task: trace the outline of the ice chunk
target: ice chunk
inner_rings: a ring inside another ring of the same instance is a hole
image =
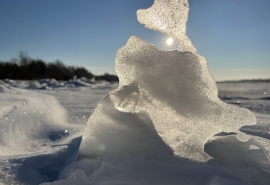
[[[84,134],[82,144],[80,148],[82,155],[125,154],[151,153],[170,154],[171,149],[176,155],[198,161],[204,161],[210,158],[204,151],[204,145],[215,134],[221,132],[236,132],[244,139],[245,134],[240,133],[239,128],[245,125],[250,125],[255,123],[255,117],[251,112],[245,109],[223,103],[217,96],[218,92],[214,79],[208,71],[205,58],[196,53],[175,51],[165,51],[157,48],[151,44],[136,37],[131,37],[125,46],[118,51],[116,59],[116,64],[115,68],[120,80],[119,88],[100,101],[96,109],[89,120],[87,129]],[[98,144],[103,144],[106,148],[102,151],[98,149]]]
[[[199,55],[186,36],[186,24],[188,13],[188,1],[170,0],[165,1],[157,0],[151,8],[138,11],[138,20],[149,28],[168,34],[178,40],[180,50],[170,51],[160,50],[151,44],[136,37],[131,37],[125,46],[120,49],[117,53],[115,68],[120,80],[119,88],[100,101],[96,109],[89,120],[80,149],[81,155],[91,156],[109,154],[140,154],[151,153],[168,154],[173,153],[182,157],[198,161],[204,161],[210,158],[204,151],[204,145],[215,134],[221,132],[236,132],[239,139],[246,140],[246,135],[238,131],[241,126],[255,124],[255,117],[250,111],[223,103],[217,96],[218,92],[214,79],[208,71],[205,58]],[[103,149],[99,150],[101,145]]]
[[[249,110],[222,102],[218,97],[218,90],[214,79],[207,69],[207,62],[205,58],[198,54],[186,34],[186,23],[189,9],[187,0],[155,0],[153,6],[146,10],[139,10],[137,14],[139,22],[143,24],[148,28],[159,31],[177,39],[179,46],[179,50],[166,51],[159,49],[153,45],[137,37],[133,36],[129,39],[126,45],[117,52],[115,68],[119,78],[119,87],[101,100],[89,120],[80,148],[81,157],[127,154],[174,154],[184,158],[199,162],[207,161],[211,158],[208,154],[219,159],[216,155],[216,151],[213,152],[213,145],[207,145],[208,153],[204,150],[205,144],[215,135],[219,133],[232,133],[236,136],[234,144],[243,143],[243,155],[237,158],[245,157],[250,145],[254,145],[263,148],[267,158],[270,159],[266,149],[268,145],[266,141],[246,142],[250,137],[238,129],[245,125],[252,125],[256,123],[255,117]],[[220,159],[227,159],[226,156]]]

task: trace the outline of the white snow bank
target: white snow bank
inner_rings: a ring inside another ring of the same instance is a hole
[[[66,112],[65,110],[54,97],[48,95],[25,90],[13,89],[13,93],[2,93],[0,100],[1,107],[0,112],[0,156],[4,157],[9,156],[28,154],[36,152],[43,152],[49,149],[45,146],[51,142],[59,140],[69,135],[69,131],[73,130],[72,126],[68,124]]]
[[[0,93],[15,93],[15,90],[10,86],[5,84],[4,82],[0,81]]]
[[[6,84],[10,86],[10,87],[14,87],[24,89],[41,90],[45,90],[64,89],[70,89],[84,87],[91,87],[96,88],[101,87],[107,87],[110,83],[108,82],[100,81],[93,83],[92,81],[91,83],[83,78],[81,79],[76,79],[65,81],[60,81],[53,79],[43,79],[36,81],[37,80],[29,81],[13,80],[5,79],[3,83],[1,84]],[[0,90],[1,92],[1,88]]]
[[[0,85],[5,90],[0,92],[0,133],[4,132],[0,137],[0,182],[4,184],[20,184],[34,185],[54,180],[58,177],[60,171],[69,164],[75,161],[78,156],[78,149],[81,141],[82,131],[85,127],[88,118],[99,99],[106,95],[108,91],[116,88],[116,84],[102,83],[94,84],[95,87],[89,86],[81,88],[56,88],[53,90],[29,89],[27,85],[23,89],[22,84],[30,84],[29,81],[12,81],[14,88],[6,83]],[[52,80],[47,80],[52,82],[59,83],[58,81]],[[15,88],[16,85],[21,88]]]

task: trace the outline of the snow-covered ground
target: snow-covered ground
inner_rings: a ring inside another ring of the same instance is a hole
[[[162,184],[221,185],[231,185],[250,184],[241,177],[254,174],[255,184],[260,184],[260,179],[256,179],[256,173],[265,173],[257,175],[258,178],[266,178],[261,182],[270,177],[268,171],[253,171],[252,167],[241,171],[235,170],[235,173],[214,161],[206,163],[197,163],[172,156],[148,156],[109,156],[93,158],[77,158],[82,135],[88,119],[99,100],[109,92],[117,88],[118,84],[113,84],[105,82],[92,83],[81,80],[73,80],[65,82],[53,80],[27,81],[19,81],[5,80],[0,82],[0,184],[8,185],[17,184],[35,185],[40,183],[58,181],[50,184],[88,184],[97,185],[101,184],[114,185],[133,185],[137,184],[154,185]],[[257,126],[245,126],[241,131],[251,134],[270,139],[270,83],[218,83],[219,97],[226,102],[250,109],[255,113],[257,120]],[[265,164],[268,170],[270,164]],[[233,151],[230,155],[236,155]]]
[[[252,134],[254,135],[258,132],[257,134],[265,138],[270,139],[270,83],[247,83],[221,83],[217,84],[219,91],[219,97],[224,101],[231,104],[246,108],[252,111],[256,116],[257,121],[257,125],[253,126],[246,126],[241,130],[250,134],[252,129]]]
[[[97,102],[111,90],[116,88],[118,84],[112,84],[105,82],[93,84],[86,83],[79,80],[65,82],[61,82],[54,80],[43,80],[31,82],[29,81],[18,81],[6,80],[0,83],[0,165],[0,184],[38,184],[45,181],[50,181],[54,179],[58,176],[59,171],[69,163],[76,160],[78,149],[83,131],[86,125],[87,121]]]

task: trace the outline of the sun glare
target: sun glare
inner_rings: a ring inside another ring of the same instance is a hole
[[[173,39],[171,37],[166,40],[167,45],[171,45],[173,43]]]

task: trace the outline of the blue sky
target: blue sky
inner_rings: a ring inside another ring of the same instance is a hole
[[[7,60],[18,55],[19,51],[26,51],[31,58],[38,58],[48,61],[54,61],[58,59],[69,65],[85,66],[95,74],[107,72],[114,73],[114,66],[116,51],[125,44],[131,35],[135,35],[163,49],[173,49],[165,45],[167,36],[147,29],[137,21],[136,10],[150,7],[154,0],[7,0],[0,0],[0,60]],[[270,0],[189,0],[190,8],[189,20],[187,26],[187,34],[200,54],[208,59],[208,67],[216,80],[256,78],[270,78]]]

